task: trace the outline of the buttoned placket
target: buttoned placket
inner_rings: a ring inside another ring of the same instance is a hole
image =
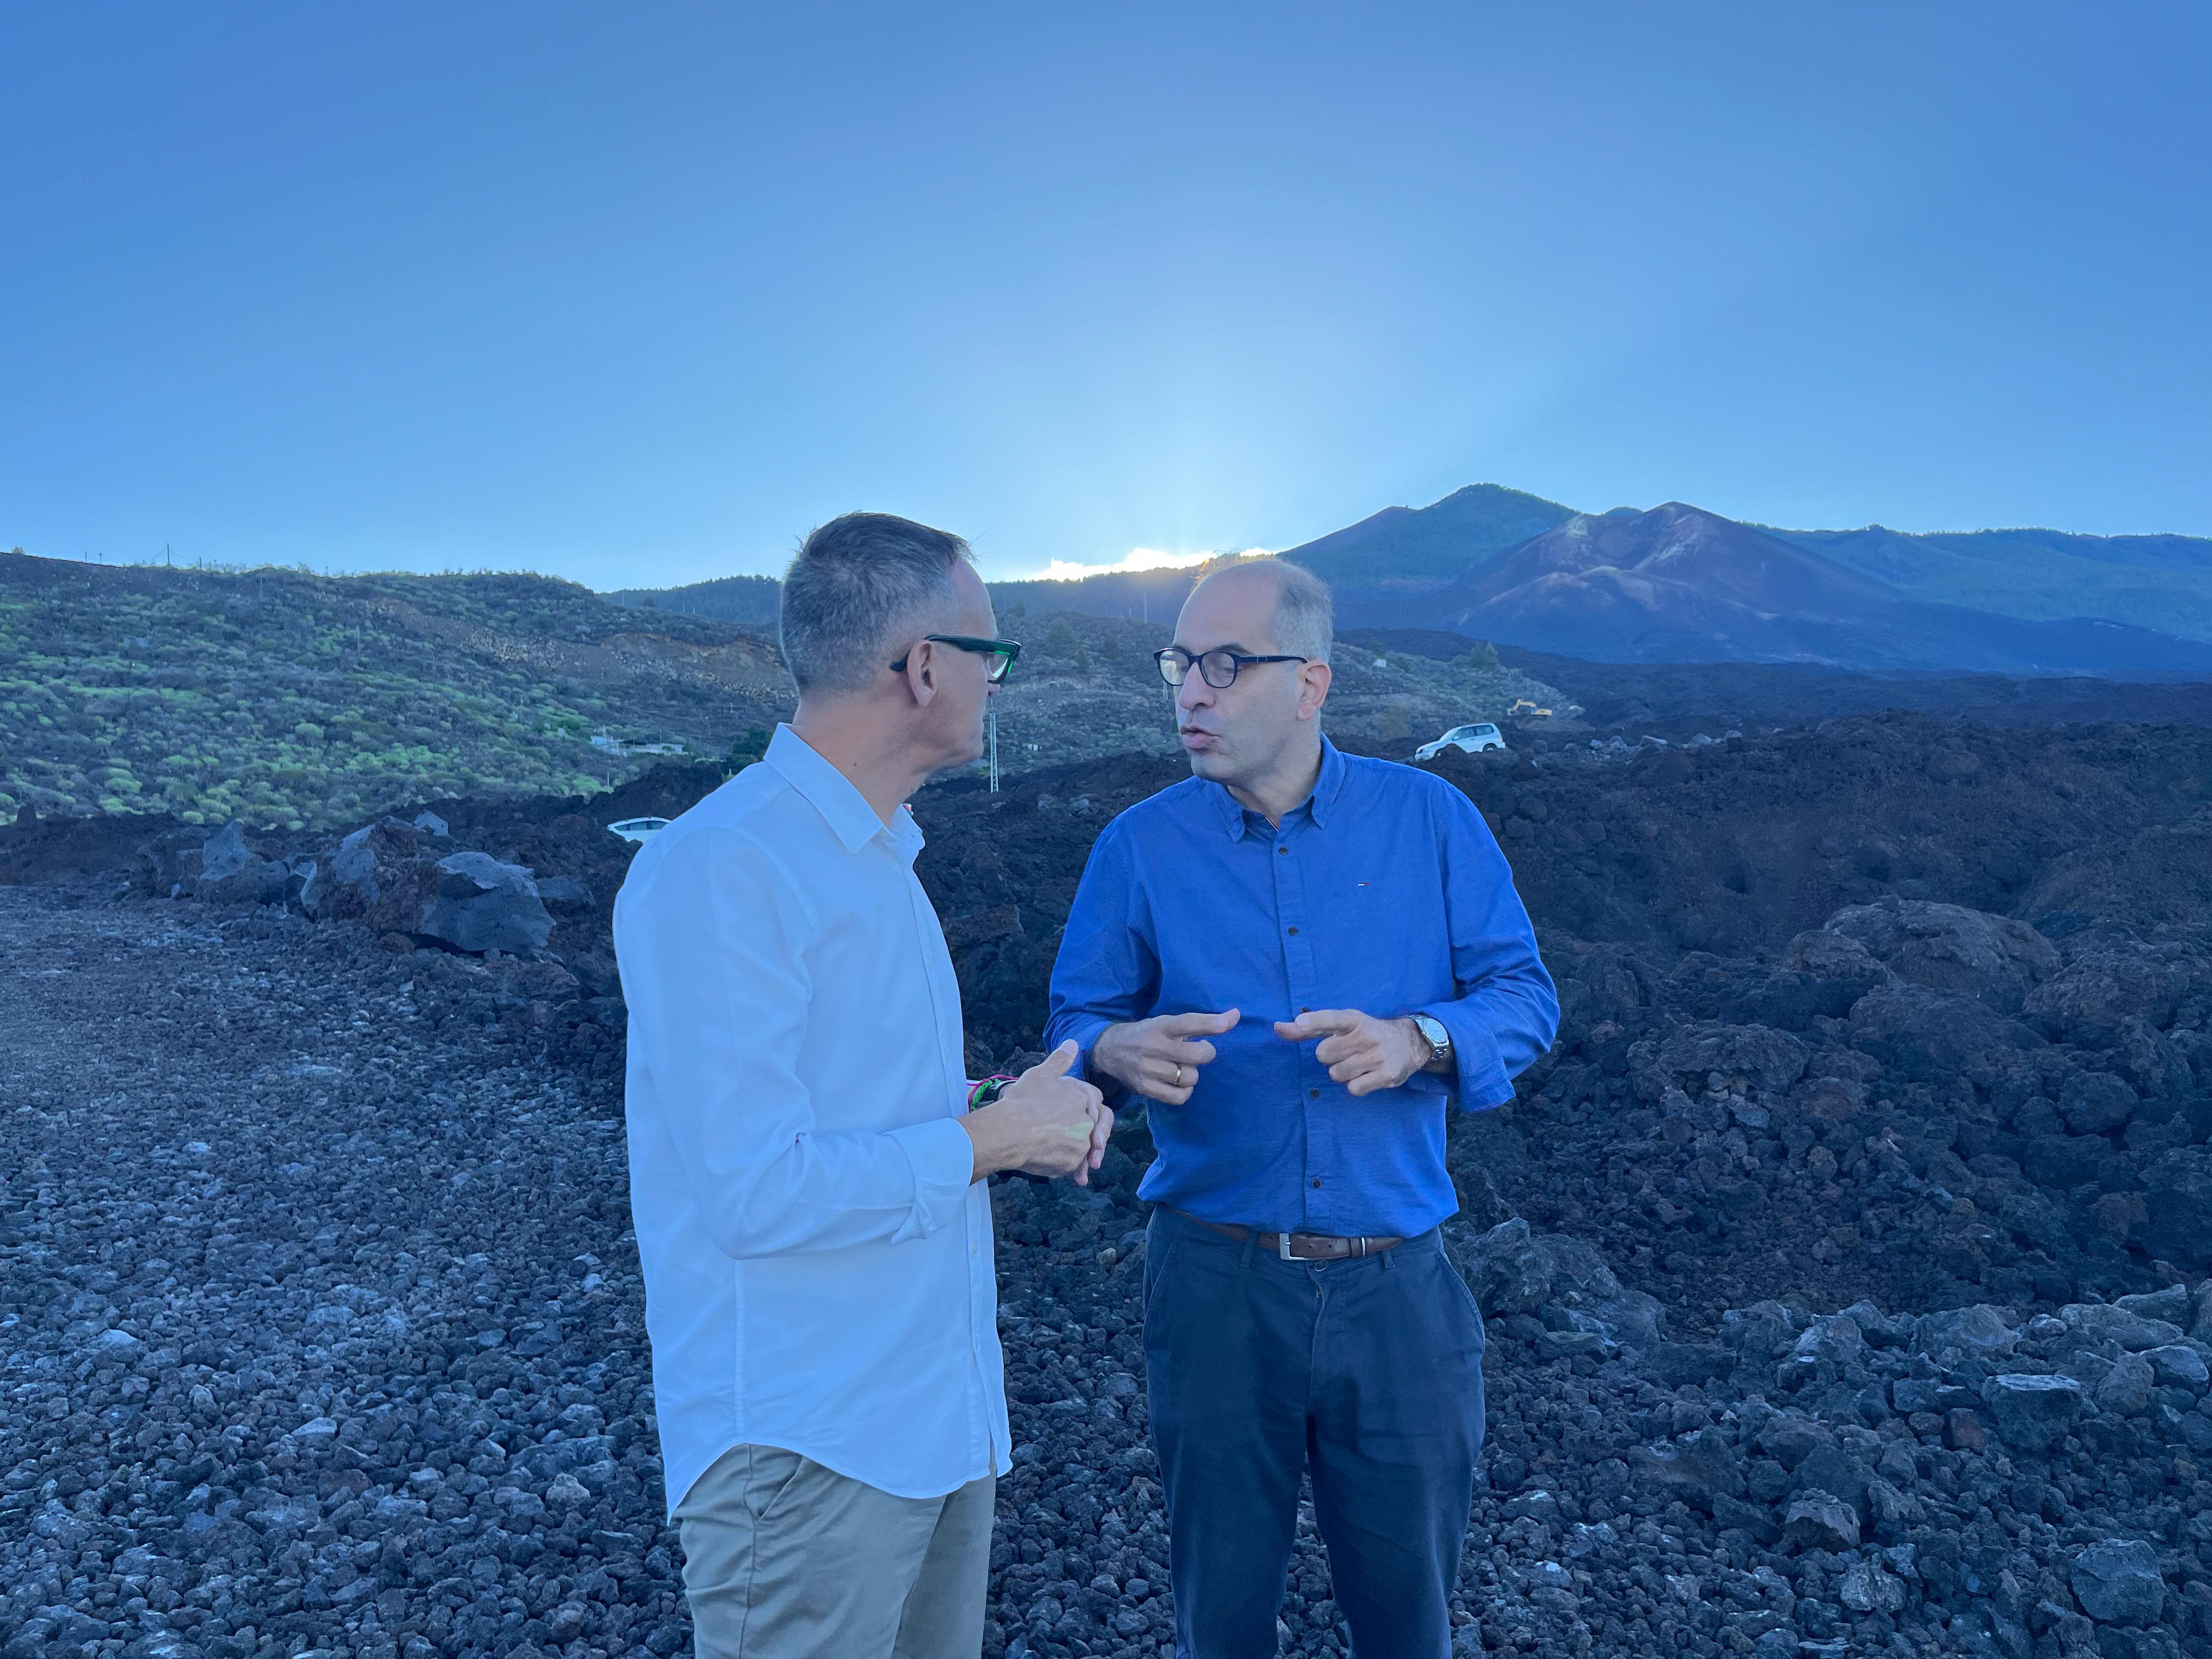
[[[1273,826],[1258,814],[1247,818],[1248,831],[1273,842],[1267,861],[1272,866],[1279,939],[1283,950],[1288,1000],[1293,1018],[1310,1011],[1319,999],[1304,882],[1304,861],[1297,844],[1317,832],[1309,809],[1302,805]],[[1304,1132],[1297,1231],[1314,1231],[1315,1194],[1324,1192],[1320,1170],[1332,1166],[1335,1152],[1323,1091],[1332,1086],[1326,1067],[1316,1058],[1314,1042],[1298,1044],[1299,1107]]]

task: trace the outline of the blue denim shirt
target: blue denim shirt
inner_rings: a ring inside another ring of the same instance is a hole
[[[1341,1236],[1420,1234],[1458,1208],[1443,1158],[1446,1098],[1483,1110],[1511,1097],[1510,1079],[1551,1045],[1558,1001],[1505,860],[1479,811],[1458,788],[1409,766],[1343,754],[1326,741],[1314,794],[1276,826],[1240,805],[1222,785],[1192,778],[1119,814],[1094,846],[1064,933],[1052,981],[1047,1047],[1075,1038],[1088,1066],[1091,1047],[1106,1026],[1168,1013],[1242,1010],[1183,1106],[1148,1106],[1158,1153],[1139,1194],[1211,1220]],[[1352,1008],[1386,1019],[1425,1012],[1451,1034],[1455,1076],[1417,1073],[1399,1088],[1353,1097],[1314,1056],[1317,1041],[1295,1044],[1274,1034],[1272,1023],[1322,1008]],[[1111,1096],[1120,1085],[1090,1073]]]

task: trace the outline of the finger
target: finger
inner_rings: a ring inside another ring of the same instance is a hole
[[[1109,1144],[1115,1125],[1115,1117],[1111,1108],[1102,1108],[1102,1116],[1099,1132],[1094,1141],[1094,1150],[1091,1162],[1094,1168],[1103,1162],[1103,1152]]]
[[[1377,1053],[1373,1044],[1354,1035],[1339,1034],[1328,1037],[1316,1045],[1314,1056],[1324,1064],[1332,1064],[1360,1057],[1375,1058]]]
[[[1239,1010],[1232,1009],[1219,1012],[1197,1012],[1166,1017],[1162,1023],[1161,1030],[1170,1037],[1219,1035],[1233,1028],[1242,1017]]]
[[[1366,1018],[1357,1011],[1342,1010],[1306,1010],[1294,1021],[1276,1023],[1277,1033],[1290,1040],[1301,1041],[1351,1030]]]
[[[1177,1064],[1194,1068],[1210,1062],[1216,1058],[1217,1051],[1212,1043],[1202,1041],[1178,1041],[1167,1044],[1163,1058],[1170,1067]]]
[[[1079,1053],[1079,1044],[1073,1039],[1068,1039],[1024,1075],[1048,1079],[1068,1074]]]
[[[1390,1085],[1390,1078],[1387,1071],[1371,1069],[1351,1079],[1346,1085],[1348,1092],[1355,1097],[1361,1097]]]

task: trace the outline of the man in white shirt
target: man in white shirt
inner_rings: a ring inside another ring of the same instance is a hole
[[[765,756],[644,844],[617,900],[613,928],[629,1009],[627,1109],[633,1211],[644,1277],[666,1491],[686,1553],[685,1580],[701,1659],[972,1659],[981,1648],[996,1477],[1010,1467],[987,1177],[1001,1169],[1088,1180],[1113,1124],[1096,1088],[1067,1075],[1073,1043],[971,1111],[957,981],[935,914],[911,866],[923,839],[903,802],[932,774],[978,757],[988,701],[1019,647],[996,639],[990,599],[959,538],[888,515],[855,513],[812,533],[784,580],[781,636],[800,703]]]

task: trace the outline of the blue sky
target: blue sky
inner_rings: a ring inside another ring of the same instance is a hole
[[[0,14],[0,542],[50,556],[307,562],[319,568],[532,568],[608,588],[778,568],[807,526],[855,505],[910,513],[969,535],[993,576],[1164,551],[1291,545],[1375,511],[1492,479],[1591,509],[1678,499],[1767,523],[1933,529],[2012,525],[2212,534],[2211,13],[2201,6],[1210,5],[1198,7],[15,6]]]

